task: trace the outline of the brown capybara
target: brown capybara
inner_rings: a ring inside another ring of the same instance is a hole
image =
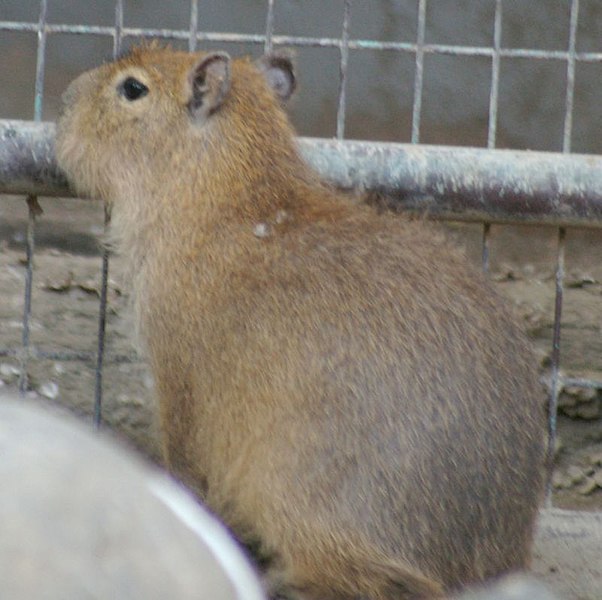
[[[58,129],[57,157],[76,191],[104,199],[112,208],[112,238],[125,260],[138,330],[152,367],[159,397],[166,465],[269,564],[267,579],[272,595],[310,599],[428,599],[528,564],[533,525],[542,493],[545,417],[533,359],[520,327],[486,281],[430,225],[359,206],[321,182],[299,155],[292,129],[281,106],[296,86],[291,61],[285,54],[272,54],[255,62],[220,52],[190,54],[156,46],[139,47],[123,58],[81,75],[68,88]]]

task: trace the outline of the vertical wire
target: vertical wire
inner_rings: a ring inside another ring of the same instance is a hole
[[[103,379],[103,374],[105,347],[106,322],[108,287],[109,263],[109,250],[105,247],[102,254],[100,299],[97,341],[97,357],[95,371],[95,385],[94,400],[93,423],[96,428],[101,427],[102,419]],[[122,42],[123,20],[123,0],[116,0],[115,11],[115,28],[113,48],[113,57],[116,58],[121,51]],[[110,211],[105,203],[104,210],[104,228],[106,234],[110,221]]]
[[[33,263],[35,248],[35,219],[41,212],[36,196],[27,196],[28,220],[26,240],[26,269],[23,318],[22,325],[22,350],[20,358],[19,391],[20,395],[24,395],[28,386],[28,367],[30,351],[31,312],[32,302],[33,274]],[[34,119],[37,123],[42,120],[45,66],[45,58],[47,34],[46,30],[47,16],[47,0],[41,0],[37,35],[38,37],[34,99]]]
[[[492,69],[489,108],[487,147],[489,149],[494,149],[496,144],[497,124],[497,117],[499,93],[500,57],[502,25],[502,0],[496,0],[494,22],[494,37],[492,61]],[[482,268],[484,273],[488,274],[490,265],[490,244],[491,224],[487,222],[483,223],[482,242]]]
[[[339,84],[336,133],[337,139],[343,139],[344,135],[346,107],[346,91],[347,73],[349,49],[348,47],[351,5],[351,0],[345,0],[344,4],[343,27],[340,47]]]
[[[45,55],[47,35],[46,31],[47,15],[47,0],[41,0],[40,5],[40,13],[38,29],[38,42],[36,68],[35,93],[34,106],[34,121],[42,121],[43,98],[45,67]]]
[[[113,57],[117,58],[121,51],[123,33],[124,13],[123,0],[116,0],[115,11],[115,31],[113,41]]]
[[[563,152],[567,153],[571,151],[571,145],[575,79],[576,55],[576,42],[579,6],[579,0],[572,0],[570,18],[569,46],[567,64],[567,81],[565,105],[565,114],[563,134]]]
[[[196,49],[197,38],[198,28],[198,0],[191,0],[190,21],[189,39],[188,46],[189,52],[194,52]]]
[[[28,369],[30,346],[30,326],[33,272],[33,259],[35,247],[35,214],[32,209],[32,205],[35,200],[34,196],[27,196],[28,212],[28,221],[26,237],[26,267],[25,288],[24,307],[22,327],[22,352],[20,356],[19,375],[19,394],[24,395],[28,387]]]
[[[272,41],[274,29],[274,0],[268,0],[268,7],[266,19],[266,31],[265,38],[264,51],[266,54],[272,51],[273,45]]]
[[[557,432],[557,418],[558,398],[560,390],[560,342],[564,271],[566,229],[560,226],[558,234],[557,264],[555,278],[555,304],[552,349],[551,362],[551,386],[549,402],[547,459],[548,475],[546,489],[546,503],[548,507],[552,507],[552,480]]]
[[[97,343],[97,358],[95,372],[95,386],[94,401],[93,422],[95,427],[100,428],[102,421],[103,377],[103,373],[105,346],[106,320],[107,304],[109,261],[109,251],[105,247],[102,254],[100,298]],[[110,220],[110,214],[108,209],[108,205],[104,205],[104,228],[106,233]]]
[[[560,370],[561,319],[562,315],[565,253],[566,228],[560,227],[558,231],[558,252],[555,282],[555,304],[551,363],[552,361],[551,386],[549,403],[548,440],[547,456],[548,464],[548,478],[546,490],[546,504],[552,507],[552,481],[557,433],[557,420],[558,398],[561,389]],[[576,59],[576,45],[579,5],[579,0],[572,0],[570,16],[569,45],[567,63],[567,80],[562,152],[568,154],[571,150],[571,145]]]
[[[423,81],[424,49],[423,51],[425,40],[426,4],[426,0],[419,0],[418,11],[418,28],[417,33],[416,56],[413,109],[412,118],[412,124],[411,143],[419,143],[420,135],[420,124],[422,105]]]
[[[483,222],[482,239],[482,269],[485,274],[489,274],[490,260],[490,255],[491,223],[487,222]]]
[[[494,23],[494,42],[492,60],[492,72],[489,107],[488,134],[487,147],[491,149],[495,148],[496,143],[499,88],[500,64],[501,41],[502,27],[502,0],[496,0]]]

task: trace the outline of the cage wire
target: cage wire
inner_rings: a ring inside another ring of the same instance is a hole
[[[185,30],[128,27],[124,25],[124,1],[116,0],[114,24],[110,26],[95,26],[83,24],[48,23],[48,0],[40,0],[38,22],[0,21],[0,32],[28,32],[37,34],[37,51],[33,119],[38,124],[42,117],[47,36],[62,34],[109,37],[113,42],[113,56],[118,56],[125,38],[151,38],[187,41],[189,50],[194,51],[200,43],[215,42],[260,45],[267,51],[275,47],[302,47],[335,48],[339,55],[339,77],[336,119],[336,140],[344,141],[347,103],[347,86],[350,50],[367,50],[403,53],[414,57],[415,65],[410,142],[420,148],[425,55],[483,57],[490,60],[491,69],[486,150],[465,150],[464,160],[481,162],[498,159],[486,153],[496,148],[499,100],[500,65],[501,59],[516,58],[565,63],[566,69],[562,154],[570,155],[572,140],[576,63],[602,63],[602,53],[576,51],[580,0],[570,0],[569,39],[567,50],[547,50],[502,47],[502,15],[504,0],[495,0],[492,42],[490,46],[475,46],[426,43],[427,0],[417,0],[416,42],[351,39],[350,24],[353,17],[353,0],[341,0],[341,37],[322,37],[278,35],[274,17],[276,0],[265,0],[265,32],[256,34],[205,31],[199,19],[199,6],[203,0],[191,0],[189,28]],[[0,356],[15,356],[19,362],[19,388],[23,394],[28,386],[27,374],[29,362],[36,359],[77,360],[95,364],[94,422],[97,427],[102,422],[103,376],[105,361],[105,333],[109,263],[108,251],[102,254],[100,302],[96,353],[72,352],[33,347],[30,340],[32,305],[33,260],[35,248],[35,223],[39,208],[36,194],[27,195],[28,219],[26,242],[27,259],[22,324],[22,339],[20,348],[0,348]],[[559,391],[567,385],[601,389],[602,382],[590,379],[565,377],[560,374],[561,322],[563,302],[566,227],[555,202],[543,203],[537,215],[528,215],[531,223],[561,223],[558,228],[549,412],[549,457],[552,458],[556,442],[556,419]],[[340,177],[348,185],[359,161],[367,161],[370,170],[370,158],[388,159],[398,165],[413,158],[410,149],[400,154],[389,148],[377,148],[378,144],[352,144],[342,150],[333,145],[345,164],[329,159],[327,143],[305,141],[308,157],[318,156],[317,164],[324,171],[342,170]],[[500,208],[499,182],[488,189],[483,181],[479,194],[477,215],[482,223],[482,264],[485,271],[489,270],[491,222],[525,222],[520,207]],[[577,158],[571,163],[567,155],[566,167],[569,179],[579,179],[582,169],[587,171],[580,182],[582,194],[574,206],[580,224],[602,227],[602,211],[599,197],[600,179],[592,179],[584,161]],[[475,212],[475,205],[462,204],[448,214],[444,210],[440,218],[463,219],[463,212]],[[546,187],[537,183],[516,196],[523,202],[537,194],[545,197]],[[430,157],[444,156],[447,161],[463,153],[445,153],[445,148],[430,148]],[[524,157],[509,154],[503,158],[508,164],[511,179],[513,169]],[[67,192],[56,178],[46,186],[57,194]],[[2,126],[18,137],[23,127],[5,122]],[[552,156],[548,159],[541,158],[539,166],[546,169],[559,158]],[[433,201],[443,203],[450,190],[448,185]],[[0,178],[0,192],[11,193],[10,185]],[[111,362],[128,361],[129,356],[111,356]],[[447,163],[433,159],[433,170]],[[569,191],[566,196],[576,202]],[[105,227],[109,219],[105,211]]]

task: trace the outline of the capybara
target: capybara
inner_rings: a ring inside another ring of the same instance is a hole
[[[365,598],[373,600],[432,598],[528,565],[534,520],[542,494],[546,418],[534,360],[519,324],[482,275],[470,267],[433,224],[392,214],[381,214],[329,187],[302,160],[283,105],[296,87],[290,56],[276,52],[255,61],[218,52],[187,53],[148,44],[80,76],[68,88],[57,135],[57,156],[75,191],[104,199],[112,209],[111,239],[126,263],[137,329],[153,371],[159,398],[166,464],[269,566],[266,578],[271,595],[319,600]]]

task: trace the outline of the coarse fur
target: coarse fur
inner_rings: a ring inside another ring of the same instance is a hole
[[[356,205],[321,182],[299,157],[293,132],[281,105],[295,86],[290,58],[279,53],[255,62],[218,53],[185,53],[150,45],[79,77],[68,89],[56,139],[59,162],[77,191],[105,199],[112,207],[112,235],[127,264],[136,319],[152,367],[159,396],[166,464],[229,525],[239,538],[270,559],[271,593],[315,600],[366,598],[374,600],[430,598],[528,565],[533,525],[542,492],[545,418],[534,362],[520,327],[483,277],[430,225]],[[132,101],[124,96],[124,80],[130,76],[145,85],[149,93]]]

